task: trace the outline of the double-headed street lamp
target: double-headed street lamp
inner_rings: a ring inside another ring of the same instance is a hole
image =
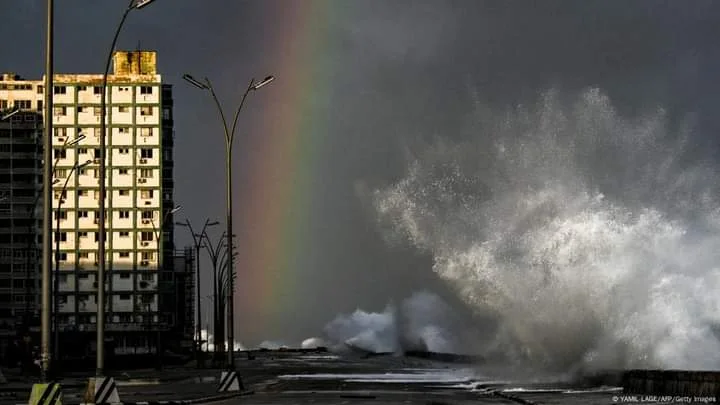
[[[224,332],[219,318],[220,310],[220,299],[221,297],[218,292],[218,263],[222,260],[221,251],[224,247],[225,239],[225,233],[222,234],[217,243],[214,246],[206,232],[204,235],[206,242],[202,245],[207,251],[212,263],[213,269],[213,344],[214,362],[218,360],[217,357],[218,348],[221,342],[221,337],[224,341]],[[224,250],[223,256],[226,252],[226,250]]]
[[[201,292],[200,288],[201,284],[200,279],[200,260],[199,255],[202,239],[202,235],[205,235],[207,227],[218,225],[220,223],[216,221],[210,222],[209,217],[205,222],[199,234],[195,233],[189,219],[184,222],[176,222],[177,225],[188,228],[192,236],[196,254],[195,258],[196,268],[196,285],[197,309],[196,336],[197,334],[196,355],[196,367],[202,367],[202,354],[200,349],[201,333],[201,322],[202,318],[201,307]]]
[[[54,332],[52,350],[55,361],[53,369],[55,369],[59,361],[59,312],[59,289],[60,267],[60,240],[60,229],[61,211],[62,205],[65,200],[65,195],[68,183],[74,172],[78,172],[85,167],[92,163],[91,159],[83,163],[75,163],[68,174],[62,187],[58,201],[58,206],[56,210],[55,248],[55,266],[53,292],[53,305],[54,311],[53,322]],[[83,138],[77,137],[73,144],[78,142]],[[54,179],[53,184],[59,183],[59,179]]]
[[[105,270],[106,264],[105,241],[105,222],[106,216],[105,212],[106,168],[106,138],[107,134],[106,111],[106,94],[109,70],[118,37],[129,13],[133,10],[140,9],[151,3],[155,0],[130,0],[117,28],[107,57],[101,90],[101,110],[100,119],[101,123],[100,144],[99,190],[98,243],[98,269],[97,278],[98,282],[97,297],[97,306],[96,369],[96,376],[102,376],[104,372],[104,336],[105,314]]]
[[[182,205],[177,205],[166,212],[163,216],[158,228],[155,224],[154,217],[150,220],[153,230],[153,234],[156,240],[157,268],[158,277],[160,277],[160,272],[164,270],[165,268],[162,251],[162,237],[167,222],[170,216],[182,209]],[[160,332],[158,328],[156,348],[156,356],[158,360],[158,368],[162,368],[162,356],[160,348]],[[150,334],[148,329],[148,347],[149,349]],[[150,317],[150,310],[146,316]],[[148,309],[150,304],[148,302]],[[158,299],[159,301],[159,294]]]
[[[225,135],[226,147],[225,165],[226,173],[226,223],[227,227],[226,232],[226,246],[229,251],[233,253],[232,228],[232,148],[235,131],[239,115],[247,96],[251,91],[255,91],[268,84],[274,80],[274,76],[268,76],[257,83],[253,77],[250,82],[235,113],[232,125],[233,126],[229,128],[221,105],[217,97],[213,87],[209,79],[205,78],[204,82],[199,81],[189,74],[184,74],[183,79],[199,89],[209,91],[217,107],[222,122]],[[228,366],[234,369],[234,286],[230,287],[228,294],[228,339],[231,343],[228,352]],[[228,267],[232,274],[234,271],[234,261],[231,255]]]
[[[26,261],[25,286],[25,295],[30,297],[30,278],[29,274],[30,264],[30,252],[35,250],[32,247],[35,238],[29,238],[28,243]],[[38,193],[29,209],[29,215],[30,219],[29,224],[29,233],[32,234],[32,227],[35,225],[34,220],[38,202],[43,193]],[[67,147],[76,145],[86,137],[81,134],[74,138],[66,138],[60,148],[60,150],[65,150]],[[50,183],[51,187],[61,181],[54,176],[58,163],[62,156],[58,153],[51,167],[52,179]],[[30,301],[26,299],[25,301],[24,326],[28,327],[28,315],[30,311]],[[53,350],[53,351],[57,356],[57,351]],[[83,163],[83,167],[87,165]],[[74,166],[72,170],[76,170]],[[55,287],[55,291],[57,291],[57,287]],[[52,210],[51,205],[49,210]]]

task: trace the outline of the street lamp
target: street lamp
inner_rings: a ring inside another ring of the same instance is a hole
[[[195,258],[196,266],[196,277],[197,315],[196,329],[197,339],[201,340],[201,323],[202,315],[201,310],[200,271],[200,261],[199,259],[200,245],[202,241],[202,236],[205,232],[207,227],[214,226],[220,223],[216,221],[210,222],[209,217],[205,222],[199,235],[194,232],[189,219],[184,222],[176,222],[177,225],[188,228],[192,236],[196,254]],[[196,365],[198,368],[202,367],[202,354],[198,343],[196,350]]]
[[[56,369],[59,358],[59,324],[58,320],[59,314],[59,289],[60,267],[60,229],[61,209],[62,205],[65,200],[65,195],[68,183],[74,172],[79,171],[93,162],[89,160],[81,164],[75,163],[66,177],[65,182],[60,193],[56,215],[55,246],[55,270],[53,290],[53,320],[54,334],[53,339],[54,341],[52,346],[53,350],[53,357],[55,361],[53,369]]]
[[[96,376],[101,377],[104,371],[104,336],[105,314],[105,266],[106,262],[105,243],[105,193],[106,187],[105,183],[106,175],[106,95],[108,76],[111,62],[119,34],[131,10],[144,8],[155,0],[130,0],[117,28],[107,57],[101,90],[101,114],[100,154],[99,182],[98,251],[98,269],[97,278],[99,287],[97,291],[97,305],[96,368]]]
[[[29,238],[28,243],[26,259],[25,286],[25,293],[26,297],[30,296],[30,278],[29,274],[30,264],[30,252],[35,250],[31,249],[36,238]],[[32,204],[29,209],[30,211],[28,214],[30,218],[29,225],[29,234],[33,235],[32,228],[34,224],[35,214],[40,197],[44,196],[44,192],[37,194]],[[53,176],[61,157],[60,153],[55,158],[52,167],[45,166],[50,171],[49,186],[51,187],[61,181]],[[77,144],[86,137],[81,134],[74,138],[66,138],[59,149],[61,150]],[[28,318],[30,301],[25,299],[24,326],[28,327]],[[43,225],[43,235],[47,232],[49,235],[51,227],[51,223],[47,226]],[[42,369],[45,374],[50,365],[48,364]],[[47,310],[51,312],[50,304],[47,304]],[[51,202],[45,204],[49,204],[49,210],[52,211]],[[44,162],[50,160],[46,155]],[[17,112],[14,112],[7,115],[12,116]],[[52,155],[52,150],[50,150],[50,158]],[[45,276],[44,269],[43,271],[43,279]],[[48,318],[48,329],[50,322]],[[48,287],[48,294],[51,288]],[[47,297],[49,302],[51,297]],[[45,299],[44,294],[41,298]],[[47,337],[49,340],[49,331]],[[44,302],[42,307],[45,308]],[[45,240],[43,236],[43,244]],[[46,264],[43,261],[43,266]],[[51,272],[48,276],[51,277]],[[34,253],[33,256],[37,257]]]
[[[50,359],[49,353],[50,337],[51,296],[50,292],[52,257],[51,225],[52,209],[51,205],[52,181],[52,168],[49,164],[52,158],[53,108],[53,90],[54,68],[53,63],[54,41],[54,0],[47,0],[46,23],[45,75],[44,86],[44,124],[43,155],[43,202],[42,245],[41,314],[41,382],[47,382],[47,371],[49,367]]]
[[[213,303],[213,345],[214,361],[217,361],[217,354],[220,341],[220,336],[224,337],[224,333],[219,316],[220,312],[220,295],[218,295],[218,267],[221,249],[224,248],[225,237],[225,233],[222,234],[218,241],[214,246],[207,233],[204,233],[204,237],[206,241],[203,245],[206,249],[211,260],[213,268],[213,294],[214,298]]]
[[[211,82],[208,78],[204,78],[204,82],[199,81],[189,74],[184,74],[183,79],[194,86],[202,90],[206,90],[210,92],[218,110],[222,122],[225,135],[226,146],[225,150],[226,154],[225,158],[226,180],[226,228],[227,249],[231,252],[233,251],[232,230],[232,157],[232,148],[235,131],[239,115],[248,94],[268,84],[274,80],[274,76],[268,76],[259,82],[256,82],[254,78],[251,79],[247,88],[235,113],[232,125],[233,126],[229,128],[221,105],[217,97]],[[234,343],[234,288],[230,288],[228,296],[228,340]],[[233,344],[231,344],[228,353],[228,366],[234,369],[234,351]],[[231,256],[229,264],[230,273],[234,271],[233,261]]]
[[[164,262],[161,247],[161,242],[162,234],[165,228],[167,221],[171,215],[181,210],[183,206],[177,205],[166,212],[160,223],[159,229],[155,226],[154,217],[150,221],[153,228],[153,233],[156,239],[157,267],[158,276],[159,278],[161,269],[164,269]],[[162,368],[162,358],[160,348],[160,330],[158,329],[157,337],[158,337],[156,345],[156,355],[158,359],[158,367]],[[148,348],[150,337],[148,329]],[[148,318],[150,315],[148,310],[148,312]]]

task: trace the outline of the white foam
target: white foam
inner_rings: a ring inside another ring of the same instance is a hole
[[[373,193],[376,209],[392,240],[405,240],[434,257],[434,271],[454,287],[460,296],[480,313],[494,315],[499,322],[494,332],[494,350],[513,360],[529,362],[536,366],[556,369],[646,367],[717,369],[720,365],[720,294],[720,189],[718,165],[710,154],[701,157],[687,149],[689,132],[685,127],[674,132],[662,110],[634,118],[621,117],[601,91],[593,89],[582,94],[574,103],[566,103],[556,92],[547,93],[535,106],[484,116],[471,140],[457,144],[441,141],[415,152],[404,179]]]

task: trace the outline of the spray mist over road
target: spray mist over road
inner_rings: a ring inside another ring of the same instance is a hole
[[[592,89],[567,102],[558,92],[547,92],[536,105],[506,112],[479,111],[475,139],[460,143],[437,142],[420,148],[412,157],[405,178],[372,194],[376,210],[392,241],[405,240],[434,257],[434,273],[454,286],[460,297],[480,314],[490,314],[496,319],[488,352],[537,367],[558,370],[643,366],[717,369],[720,365],[720,342],[716,329],[720,321],[720,209],[716,166],[698,158],[688,142],[689,126],[671,125],[662,109],[631,120],[618,114],[601,91]]]

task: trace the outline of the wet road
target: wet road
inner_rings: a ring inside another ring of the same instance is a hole
[[[359,355],[343,356],[322,353],[310,354],[267,352],[257,354],[253,360],[244,359],[238,363],[238,369],[249,388],[255,391],[254,395],[217,402],[223,405],[248,404],[258,405],[263,404],[431,404],[439,405],[464,404],[604,404],[620,403],[619,388],[607,387],[582,387],[525,376],[521,378],[495,378],[481,367],[470,364],[447,363],[420,359],[391,356],[382,356],[367,358]]]

